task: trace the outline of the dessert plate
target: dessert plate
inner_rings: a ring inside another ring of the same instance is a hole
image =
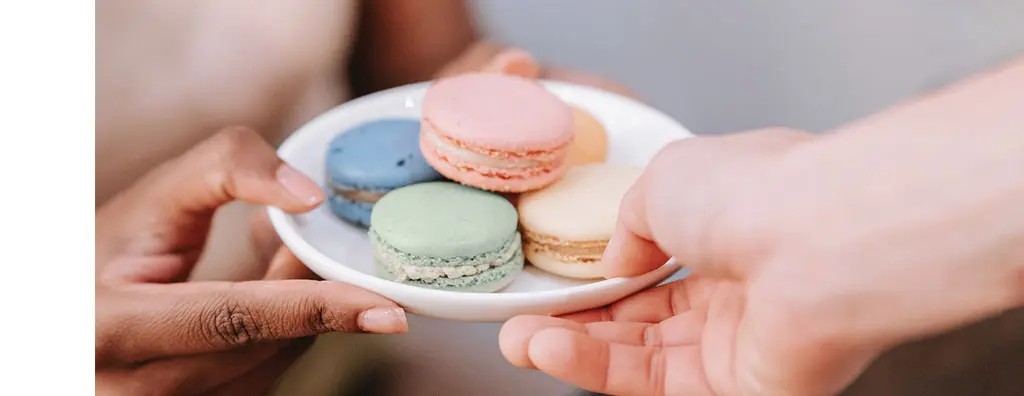
[[[605,305],[658,283],[681,269],[674,259],[652,272],[636,277],[589,281],[574,280],[546,273],[528,265],[507,288],[495,293],[467,293],[426,289],[385,280],[376,276],[370,244],[365,230],[342,222],[323,205],[307,214],[291,215],[276,208],[268,208],[271,223],[285,245],[314,272],[325,279],[343,281],[375,292],[395,301],[409,312],[421,315],[463,321],[502,321],[520,314],[563,314]],[[546,88],[567,102],[590,112],[604,124],[609,134],[609,162],[644,166],[660,149],[671,141],[693,136],[688,130],[661,112],[628,98],[592,88],[559,82],[542,81]],[[361,123],[385,117],[420,117],[422,100],[429,83],[417,83],[371,94],[345,103],[319,116],[303,126],[284,142],[278,152],[280,157],[321,185],[325,185],[324,161],[328,143],[336,134]]]

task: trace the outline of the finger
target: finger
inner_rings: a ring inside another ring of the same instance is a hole
[[[549,328],[559,328],[584,333],[605,341],[629,345],[657,347],[687,345],[699,342],[705,319],[704,311],[692,311],[668,319],[658,324],[638,322],[602,322],[582,323],[560,318],[536,315],[527,315],[514,317],[503,325],[499,334],[499,348],[505,358],[514,365],[524,368],[534,368],[528,356],[529,341],[536,333]]]
[[[325,198],[321,188],[310,179],[278,158],[272,147],[257,133],[247,128],[234,127],[224,129],[180,157],[149,175],[138,187],[154,199],[153,203],[177,215],[204,215],[226,203],[238,199],[258,204],[275,206],[290,212],[302,212],[312,209]]]
[[[189,277],[189,272],[183,269],[191,268],[200,257],[201,251],[194,250],[175,254],[171,254],[137,257],[126,257],[116,259],[108,263],[97,275],[98,283],[117,283],[122,282],[145,283],[173,283],[186,281]]]
[[[258,207],[251,215],[249,220],[250,226],[250,240],[258,256],[259,263],[270,263],[282,245],[280,238],[274,230],[269,218],[266,208]]]
[[[223,204],[237,199],[254,203],[279,207],[290,212],[304,212],[316,207],[324,198],[323,192],[313,181],[279,159],[271,147],[255,132],[244,128],[227,128],[186,153],[154,170],[111,203],[105,206],[97,216],[112,219],[102,224],[108,231],[96,233],[116,239],[105,243],[97,242],[98,246],[118,246],[118,253],[136,256],[153,256],[201,251],[206,240],[214,211]],[[194,261],[181,261],[182,266],[159,271],[179,275],[190,271]],[[107,271],[117,273],[121,269],[108,267]],[[116,255],[111,252],[104,252],[109,258]],[[123,212],[115,216],[105,215],[114,212]]]
[[[687,288],[692,279],[683,279],[643,291],[607,306],[561,316],[566,319],[582,323],[609,321],[657,323],[690,310],[690,296]]]
[[[668,255],[661,250],[653,240],[653,236],[647,223],[647,209],[646,204],[648,177],[641,177],[627,192],[620,203],[616,228],[606,248],[601,261],[605,277],[635,276],[652,271],[663,265],[668,259]]]
[[[276,341],[208,354],[177,357],[156,360],[145,364],[135,370],[135,378],[151,389],[158,389],[167,394],[202,394],[217,386],[242,375],[257,367],[266,360],[281,351],[288,343],[287,341]]]
[[[310,337],[294,340],[275,355],[263,362],[257,367],[249,372],[210,392],[214,395],[261,395],[269,393],[285,371],[311,346],[315,338]]]
[[[402,333],[408,330],[404,311],[394,303],[374,293],[340,282],[300,280],[281,280],[277,281],[225,282],[197,282],[168,285],[138,285],[124,292],[124,296],[109,296],[122,302],[97,321],[98,345],[106,345],[112,360],[137,361],[160,357],[224,350],[266,341],[304,337],[330,332]]]
[[[508,362],[518,367],[525,368],[535,368],[529,360],[528,351],[529,341],[536,333],[549,328],[561,328],[574,331],[586,332],[586,328],[583,324],[568,320],[554,317],[539,315],[523,315],[514,317],[503,324],[499,332],[499,349]]]
[[[281,247],[274,256],[270,264],[264,279],[268,280],[283,279],[319,279],[318,276],[307,267],[286,247]]]
[[[640,322],[596,322],[584,324],[586,334],[601,340],[627,345],[658,347],[669,347],[695,344],[699,342],[706,319],[705,311],[689,311],[655,324]]]
[[[781,153],[811,138],[810,134],[792,130],[775,128],[718,137],[700,137],[676,141],[662,149],[649,164],[641,177],[622,200],[619,211],[619,229],[610,241],[603,261],[606,276],[630,276],[648,272],[660,265],[654,247],[698,273],[714,273],[735,277],[744,272],[740,267],[749,261],[751,255],[761,254],[764,239],[771,236],[763,230],[751,228],[755,222],[745,215],[751,206],[746,200],[755,199],[757,190],[752,190],[762,179],[768,164]]]
[[[539,78],[541,71],[540,65],[528,52],[515,48],[507,48],[495,55],[481,67],[481,71],[513,75],[531,79],[535,79]]]
[[[621,395],[649,395],[680,394],[692,395],[713,394],[703,373],[700,350],[697,346],[682,346],[667,348],[626,345],[610,342],[579,332],[558,328],[551,328],[540,331],[529,340],[528,356],[535,367],[554,377],[594,392]]]

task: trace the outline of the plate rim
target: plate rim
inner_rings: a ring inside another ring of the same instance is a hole
[[[467,297],[484,302],[500,302],[510,304],[518,304],[555,299],[578,293],[587,293],[624,286],[637,282],[647,283],[646,287],[662,281],[676,273],[682,266],[672,257],[659,268],[642,275],[598,280],[589,283],[547,290],[527,292],[470,293],[426,288],[403,284],[368,274],[341,263],[322,252],[300,235],[297,229],[289,224],[288,217],[293,215],[270,205],[266,209],[272,227],[285,245],[308,267],[315,272],[340,273],[347,275],[338,280],[384,295],[398,294],[404,296],[418,295],[444,301],[463,300]],[[397,91],[424,89],[430,85],[431,80],[399,86],[365,95],[346,101],[323,112],[304,123],[286,138],[277,151],[278,157],[285,158],[302,145],[304,132],[319,121],[350,106],[381,96],[392,95]],[[538,80],[546,88],[559,90],[563,89],[587,91],[587,95],[608,96],[642,106],[674,124],[681,133],[679,139],[694,137],[693,133],[673,118],[653,106],[622,95],[578,84],[547,80]],[[331,264],[329,268],[321,263]]]

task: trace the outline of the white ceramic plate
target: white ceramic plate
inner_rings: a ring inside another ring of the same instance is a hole
[[[529,266],[504,290],[494,293],[467,293],[433,290],[401,284],[375,277],[370,244],[364,230],[340,221],[324,205],[308,214],[290,215],[275,208],[269,208],[270,220],[284,243],[312,270],[325,279],[342,281],[362,287],[392,299],[410,312],[427,316],[467,321],[502,321],[519,314],[561,314],[602,306],[660,282],[680,269],[673,259],[657,270],[639,277],[592,281],[573,280],[546,273]],[[657,110],[627,98],[591,88],[563,83],[545,81],[544,86],[567,102],[589,111],[606,126],[610,139],[609,162],[644,166],[658,150],[671,141],[692,136],[684,127]],[[396,88],[355,99],[324,113],[299,129],[278,149],[280,157],[324,186],[324,159],[329,140],[340,132],[361,123],[384,117],[421,117],[421,101],[429,83],[419,83]]]

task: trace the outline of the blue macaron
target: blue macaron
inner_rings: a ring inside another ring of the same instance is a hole
[[[444,179],[425,160],[419,149],[419,138],[420,122],[415,119],[389,118],[369,122],[356,126],[338,135],[330,142],[326,158],[326,174],[329,191],[328,198],[329,207],[341,219],[365,227],[369,225],[371,212],[375,202],[391,190],[413,184]]]

